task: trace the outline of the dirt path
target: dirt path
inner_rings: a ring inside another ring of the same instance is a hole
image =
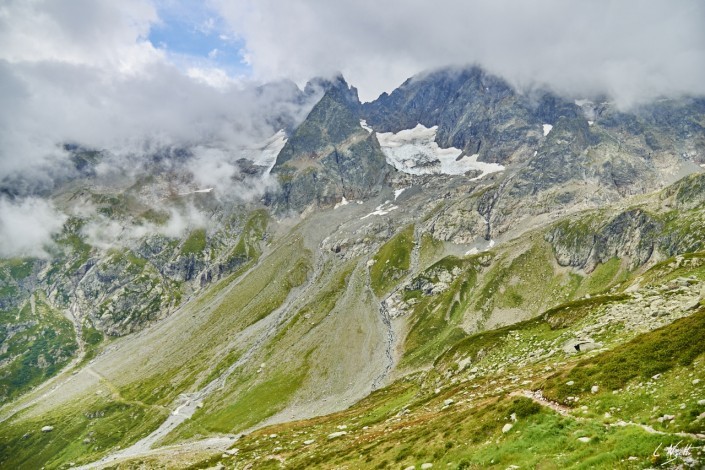
[[[528,398],[541,405],[550,408],[560,414],[566,416],[570,414],[571,408],[559,404],[543,397],[541,391],[520,390],[511,393],[510,396],[522,396]],[[698,434],[682,432],[673,432],[659,431],[648,425],[620,420],[620,421],[610,424],[613,426],[625,427],[626,426],[634,426],[639,427],[650,434],[677,436],[686,438],[690,438],[698,440],[705,440],[705,434]],[[575,419],[582,419],[577,417]]]
[[[510,396],[522,396],[528,398],[541,405],[549,408],[564,416],[566,416],[570,414],[571,409],[558,403],[549,400],[542,396],[542,391],[520,390],[511,393]]]

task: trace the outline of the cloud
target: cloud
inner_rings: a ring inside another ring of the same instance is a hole
[[[247,55],[255,74],[262,77],[285,76],[300,81],[317,74],[340,70],[359,89],[363,99],[372,99],[382,91],[390,91],[410,76],[424,69],[449,65],[477,63],[521,86],[547,84],[560,92],[575,95],[607,92],[625,106],[661,95],[688,93],[705,94],[705,4],[698,0],[667,2],[652,0],[615,1],[611,0],[584,1],[540,0],[530,2],[511,0],[441,0],[434,2],[410,0],[328,2],[320,0],[293,0],[286,2],[271,0],[216,0],[216,5],[231,25],[246,41]]]
[[[56,211],[52,204],[42,199],[29,198],[18,201],[12,201],[5,198],[0,198],[0,258],[27,257],[25,256],[43,258],[48,256],[47,250],[53,245],[52,236],[60,231],[67,217]]]
[[[299,90],[289,84],[274,84],[261,91],[257,83],[231,77],[224,71],[194,59],[165,54],[146,40],[151,27],[159,21],[154,6],[146,0],[111,1],[107,0],[67,0],[63,2],[28,0],[11,1],[0,8],[0,127],[0,187],[12,186],[11,194],[33,194],[42,188],[51,187],[51,181],[70,176],[73,172],[62,144],[71,143],[84,147],[105,150],[116,157],[110,163],[119,166],[121,158],[127,169],[139,167],[134,158],[176,147],[185,148],[205,144],[227,151],[271,136],[283,125],[293,125],[294,120],[302,120],[314,99],[302,104]],[[283,121],[276,118],[283,112],[288,117]]]
[[[171,238],[181,238],[193,229],[207,227],[208,218],[192,204],[187,204],[181,207],[160,207],[159,210],[168,212],[169,216],[165,224],[143,223],[137,224],[130,220],[119,221],[100,215],[93,214],[86,225],[80,231],[90,245],[105,250],[117,247],[135,248],[146,236],[161,235]]]

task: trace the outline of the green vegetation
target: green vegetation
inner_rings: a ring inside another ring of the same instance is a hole
[[[304,366],[295,370],[281,370],[271,375],[267,380],[255,383],[237,393],[237,399],[208,413],[198,412],[192,419],[193,423],[189,423],[179,434],[181,438],[188,437],[196,434],[207,435],[214,432],[233,433],[245,430],[282,410],[300,387],[307,373],[308,367]]]
[[[406,275],[410,267],[411,255],[414,245],[414,226],[412,225],[401,231],[393,237],[382,246],[374,257],[375,263],[370,269],[371,286],[374,292],[379,296],[389,292],[398,283],[402,277]]]
[[[457,270],[461,271],[445,291],[437,295],[424,297],[414,306],[410,329],[405,342],[405,355],[402,362],[403,366],[416,366],[429,363],[446,349],[466,335],[460,327],[461,322],[471,300],[470,295],[477,279],[476,269],[478,265],[476,260],[463,260],[453,257],[447,257],[430,267],[424,274],[415,279],[414,286],[424,281],[429,282],[437,282],[439,275]],[[407,294],[407,300],[411,297]]]
[[[51,469],[62,467],[66,462],[87,463],[98,459],[106,452],[116,446],[123,446],[148,433],[169,413],[164,410],[148,408],[135,403],[127,403],[100,397],[66,407],[40,417],[29,418],[17,423],[7,425],[3,431],[4,439],[0,441],[0,467],[5,468],[28,469],[44,468]],[[47,425],[54,426],[54,431],[42,433],[41,428]]]
[[[705,352],[705,342],[693,338],[705,338],[705,309],[700,309],[697,313],[681,319],[661,328],[641,335],[628,342],[596,356],[585,359],[568,371],[549,378],[544,387],[544,393],[548,396],[566,403],[566,397],[588,392],[593,384],[610,391],[622,388],[631,380],[636,378],[647,379],[670,370],[675,367],[689,365],[699,356]]]
[[[593,297],[567,302],[548,310],[541,315],[541,320],[545,320],[550,325],[551,329],[561,329],[570,327],[586,318],[589,314],[606,305],[613,302],[619,302],[630,298],[625,294],[619,294],[617,295]]]
[[[73,326],[67,319],[48,305],[42,293],[38,292],[35,295],[35,306],[33,310],[29,301],[21,308],[15,311],[0,311],[0,343],[4,346],[0,357],[0,402],[6,401],[15,397],[54,375],[71,360],[77,349]]]
[[[237,244],[233,249],[228,259],[227,263],[241,264],[248,260],[257,259],[261,252],[259,245],[265,233],[269,219],[268,213],[263,209],[252,212],[245,225],[242,234]]]
[[[188,237],[184,242],[181,249],[181,254],[185,256],[192,255],[196,255],[201,253],[205,250],[206,246],[206,233],[205,229],[197,229],[192,231]]]

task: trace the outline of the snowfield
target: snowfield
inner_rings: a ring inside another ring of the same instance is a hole
[[[437,126],[429,128],[419,124],[414,128],[401,131],[397,133],[377,133],[377,137],[388,163],[404,173],[416,175],[433,174],[462,175],[470,171],[478,170],[482,173],[474,179],[478,179],[495,172],[503,171],[505,167],[500,164],[477,162],[477,154],[460,158],[462,151],[453,147],[441,149],[435,141]]]
[[[286,143],[287,139],[285,131],[282,129],[266,140],[249,148],[243,149],[243,158],[253,161],[254,165],[265,167],[267,168],[265,174],[269,174],[275,164],[278,155]]]

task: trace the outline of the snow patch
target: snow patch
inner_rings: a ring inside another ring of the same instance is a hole
[[[282,129],[266,140],[243,150],[243,157],[251,161],[258,166],[266,167],[265,175],[269,174],[274,166],[278,155],[286,143],[287,139],[285,131]]]
[[[394,210],[398,209],[398,206],[392,205],[391,201],[387,200],[382,204],[376,207],[374,211],[360,218],[361,221],[371,216],[376,215],[382,216],[387,214]]]
[[[343,196],[340,202],[336,203],[334,207],[334,209],[338,209],[338,208],[349,204],[350,202]]]
[[[396,201],[399,196],[408,188],[400,188],[402,189],[395,190],[394,193],[394,200]]]
[[[588,123],[591,127],[594,123],[594,121],[588,120]]]
[[[369,126],[367,124],[366,120],[360,120],[360,126],[365,130],[370,133],[374,132],[373,131],[373,129]]]
[[[200,193],[210,193],[214,188],[212,187],[210,188],[208,188],[191,191],[183,193],[179,193],[179,196],[183,196],[191,194]]]
[[[462,156],[462,150],[452,147],[445,149],[440,148],[435,141],[438,125],[428,128],[419,123],[415,128],[401,131],[397,133],[377,133],[378,140],[388,163],[398,170],[408,174],[416,175],[433,174],[461,175],[474,170],[478,170],[482,172],[476,179],[482,178],[488,174],[505,170],[502,165],[477,161],[478,154],[470,156]]]
[[[543,135],[546,136],[550,133],[553,127],[551,124],[543,124]]]

